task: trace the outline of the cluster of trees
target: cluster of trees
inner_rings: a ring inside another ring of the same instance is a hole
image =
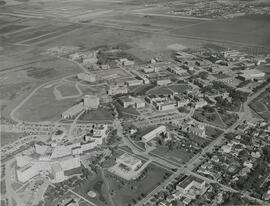
[[[256,92],[266,86],[266,85],[270,83],[270,78],[267,78],[267,80],[258,86],[254,88],[253,87],[253,92]]]

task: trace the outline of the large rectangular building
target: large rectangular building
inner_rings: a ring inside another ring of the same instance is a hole
[[[264,79],[266,75],[265,72],[260,71],[256,69],[252,69],[248,70],[245,70],[241,71],[241,75],[240,73],[239,78],[243,79],[244,80],[260,80]]]
[[[128,93],[128,90],[126,86],[120,85],[122,86],[118,85],[112,85],[114,86],[110,86],[110,87],[107,91],[108,95],[114,96],[115,95],[120,94],[124,94]]]
[[[78,103],[80,104],[77,104],[69,108],[69,109],[62,113],[62,118],[65,119],[71,118],[75,116],[81,112],[82,112],[84,108],[83,103]]]
[[[142,161],[141,160],[130,155],[126,153],[124,153],[124,154],[117,158],[116,161],[118,164],[122,164],[131,169],[131,170],[135,170],[141,166],[142,165]]]
[[[163,126],[160,126],[148,133],[143,136],[142,139],[143,142],[148,142],[155,138],[156,136],[162,133],[165,133],[166,131],[166,127],[162,125]]]
[[[96,75],[88,73],[79,73],[77,76],[78,79],[81,80],[92,83],[96,81]]]
[[[129,86],[134,86],[143,85],[144,83],[144,81],[142,80],[135,79],[133,80],[126,81],[126,84]]]
[[[85,95],[83,101],[84,107],[87,109],[98,109],[100,102],[98,97],[93,95]]]
[[[25,182],[39,174],[39,172],[38,168],[34,165],[30,163],[31,164],[25,165],[25,166],[18,169],[17,170],[17,177],[20,182]]]

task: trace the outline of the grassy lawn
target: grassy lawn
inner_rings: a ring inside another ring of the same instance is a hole
[[[270,111],[265,111],[267,112],[259,113],[261,117],[268,121],[270,121]]]
[[[238,117],[238,115],[233,113],[228,113],[226,112],[222,114],[220,113],[219,113],[223,121],[227,126],[231,126],[232,125],[237,121]]]
[[[259,101],[262,103],[266,106],[269,111],[270,109],[270,95],[268,95],[270,94],[266,95]]]
[[[130,91],[133,93],[135,94],[133,95],[143,95],[148,91],[154,87],[154,85],[152,84],[148,84],[146,85],[142,85],[135,87]]]
[[[264,119],[268,121],[270,120],[270,98],[269,91],[267,90],[264,92],[251,102],[249,105],[256,113]]]
[[[7,144],[9,144],[17,140],[21,137],[25,136],[24,133],[20,133],[6,132],[1,132],[0,136],[1,138],[1,146],[3,146]]]
[[[208,123],[218,127],[224,128],[225,126],[222,120],[216,112],[210,113],[203,112],[205,113],[203,113],[201,109],[197,109],[199,110],[196,110],[193,117],[197,120],[199,121]]]
[[[107,179],[110,185],[111,190],[113,195],[112,197],[115,203],[115,205],[120,206],[134,205],[135,204],[154,189],[163,181],[168,177],[164,176],[168,173],[167,176],[171,174],[168,171],[157,166],[152,164],[151,164],[144,170],[146,175],[142,175],[139,179],[132,181],[128,182],[124,180],[109,173],[106,174]]]
[[[165,158],[179,163],[182,164],[186,162],[192,158],[193,154],[189,152],[187,152],[183,149],[177,149],[169,150],[168,147],[164,146],[157,146],[159,147],[151,152],[151,153],[156,154]]]
[[[27,101],[22,106],[15,114],[18,118],[23,120],[26,121],[32,121],[36,122],[41,121],[53,121],[58,120],[61,118],[61,114],[69,108],[79,101],[79,99],[66,99],[61,101],[57,101],[53,93],[53,88],[41,88]]]
[[[178,84],[174,85],[171,85],[167,87],[174,91],[178,93],[182,93],[189,89],[193,88],[187,84]]]
[[[115,105],[115,106],[119,114],[120,118],[124,117],[128,117],[132,116],[130,117],[138,116],[139,114],[136,110],[135,108],[131,107],[126,108],[122,107],[116,100]]]
[[[2,180],[1,183],[1,193],[3,196],[6,192],[6,184],[5,180]]]
[[[172,91],[166,87],[157,87],[155,88],[154,88],[148,91],[147,94],[150,95],[167,95],[172,94]]]
[[[193,134],[189,134],[189,139],[193,141],[192,142],[196,143],[201,147],[205,147],[209,142],[210,141],[206,139],[199,136]]]
[[[83,179],[85,180],[78,185],[77,185],[73,191],[79,194],[85,198],[93,202],[97,205],[107,205],[107,199],[105,185],[100,175],[98,175],[93,178]],[[87,194],[90,190],[95,192],[98,195],[94,198],[92,198],[87,195]]]
[[[254,101],[250,103],[250,107],[254,110],[259,113],[259,112],[263,112],[267,110],[266,106],[258,100],[259,101]]]
[[[75,84],[76,83],[64,83],[64,84],[57,87],[57,89],[62,93],[60,94],[64,97],[69,96],[79,95],[79,91],[76,89]]]
[[[218,137],[221,133],[222,135],[222,131],[218,129],[208,126],[206,126],[206,135],[214,138]]]
[[[98,121],[112,121],[114,118],[112,114],[112,111],[111,111],[107,109],[103,109],[102,108],[95,110],[91,110],[84,113],[79,119],[79,120],[86,121],[93,121],[97,120]]]

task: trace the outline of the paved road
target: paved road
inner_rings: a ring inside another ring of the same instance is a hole
[[[194,166],[198,165],[200,163],[203,156],[205,154],[212,151],[215,147],[222,144],[224,140],[224,134],[223,134],[206,147],[203,149],[201,153],[193,157],[183,168],[179,168],[177,172],[176,172],[160,185],[158,186],[142,200],[135,205],[137,206],[141,206],[148,201],[152,196],[153,195],[159,192],[175,178],[179,176],[182,172],[196,176],[198,176],[202,179],[207,180],[207,182],[216,183],[220,185],[224,190],[234,192],[240,192],[228,186],[224,185],[222,185],[216,181],[214,181],[198,174],[191,171],[196,167]],[[269,85],[266,86],[256,93],[248,97],[247,101],[243,104],[243,111],[241,114],[239,119],[230,127],[223,131],[226,133],[234,131],[236,127],[242,123],[245,120],[249,118],[249,114],[251,114],[247,111],[250,109],[248,106],[249,103],[263,92],[268,86]],[[246,195],[245,196],[245,197],[250,199],[254,199],[253,197]],[[257,199],[258,202],[264,202],[261,200]]]

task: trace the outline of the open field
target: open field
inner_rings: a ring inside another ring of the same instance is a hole
[[[112,197],[115,203],[115,205],[120,206],[125,206],[129,204],[129,203],[132,205],[143,198],[155,188],[170,175],[170,172],[155,165],[151,164],[147,166],[147,168],[143,171],[145,171],[145,175],[137,180],[127,182],[109,173],[106,176],[109,183],[110,187],[114,192]],[[167,172],[167,177],[166,175]]]
[[[9,33],[10,32],[19,30],[27,27],[28,26],[20,25],[10,25],[0,28],[0,33],[2,34]]]
[[[85,94],[94,95],[99,95],[106,94],[106,90],[107,86],[103,84],[102,85],[90,86],[83,84],[85,85],[79,85],[79,87],[84,94],[87,95]]]
[[[166,87],[164,86],[160,86],[162,87],[157,87],[148,91],[147,92],[148,95],[167,95],[172,94],[172,91]]]
[[[270,100],[269,87],[268,89],[251,102],[249,105],[256,113],[264,119],[269,121],[270,119],[270,103],[269,98]]]
[[[176,85],[172,85],[168,86],[168,88],[178,93],[182,93],[188,90],[190,90],[193,88],[187,84],[174,84]]]
[[[36,85],[35,83],[25,82],[20,82],[22,83],[11,84],[1,85],[0,88],[0,98],[2,102],[1,103],[1,120],[4,124],[4,121],[12,121],[10,118],[10,113],[14,107],[15,107],[26,97],[31,90],[33,90]]]
[[[0,138],[1,146],[3,146],[9,144],[19,139],[19,138],[24,136],[24,133],[12,133],[2,132],[1,131],[0,136],[1,140]]]
[[[215,126],[221,127],[221,128],[225,127],[225,125],[221,118],[220,117],[217,113],[218,112],[208,113],[203,113],[203,115],[201,110],[196,110],[194,114],[194,118],[199,121],[205,122],[211,124]]]
[[[98,108],[100,109],[87,111],[78,119],[81,121],[85,121],[89,122],[90,120],[90,122],[95,121],[112,121],[114,118],[112,114],[112,111],[108,109]]]
[[[88,178],[75,188],[74,191],[88,200],[89,200],[92,202],[93,202],[98,205],[106,205],[108,204],[107,199],[107,194],[106,192],[104,183],[101,177],[99,176],[95,176],[95,178]],[[93,191],[98,195],[94,198],[92,198],[87,195],[87,194],[91,189]]]
[[[122,117],[134,117],[139,116],[139,113],[132,107],[125,108],[121,106],[118,102],[115,102],[115,105],[118,112],[121,118]]]
[[[218,137],[221,133],[222,135],[222,131],[212,127],[208,126],[206,126],[206,135],[211,137],[214,138]]]
[[[181,164],[183,164],[185,163],[192,158],[193,154],[185,151],[184,149],[178,149],[170,150],[166,147],[162,146],[163,147],[159,147],[151,152],[151,153],[156,154],[160,156]]]
[[[63,97],[70,96],[78,95],[80,94],[76,87],[75,88],[75,83],[73,82],[66,82],[64,83],[59,86],[57,86],[57,90],[60,91],[60,92]]]
[[[16,117],[21,120],[28,121],[38,122],[39,121],[49,121],[58,120],[61,118],[61,114],[78,101],[81,99],[67,99],[59,101],[56,100],[54,95],[53,92],[53,88],[41,88],[27,101],[22,106],[15,114]]]

